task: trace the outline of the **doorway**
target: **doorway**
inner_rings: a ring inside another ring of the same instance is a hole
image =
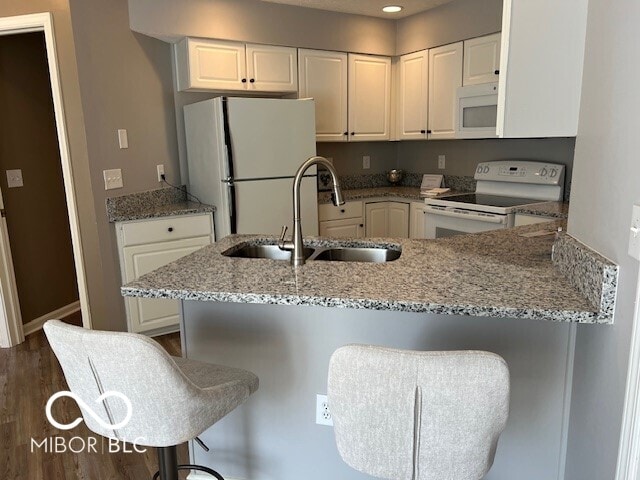
[[[47,318],[60,318],[81,311],[81,325],[91,329],[85,274],[71,166],[67,141],[51,14],[45,13],[13,17],[0,18],[0,102],[3,106],[0,116],[3,127],[0,136],[0,191],[4,197],[0,202],[3,215],[0,219],[0,347],[12,346],[24,341],[24,334],[38,330]]]

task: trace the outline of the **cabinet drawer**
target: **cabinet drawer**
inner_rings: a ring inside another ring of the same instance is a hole
[[[363,215],[363,202],[359,201],[347,202],[343,205],[337,207],[332,204],[321,204],[318,208],[318,213],[319,221],[336,220],[345,218],[362,217]]]
[[[204,215],[184,216],[177,216],[153,220],[128,223],[122,225],[122,245],[124,246],[175,240],[193,237],[211,235],[212,231],[211,214],[202,214]]]

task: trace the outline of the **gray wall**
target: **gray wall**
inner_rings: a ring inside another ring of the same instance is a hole
[[[63,103],[74,183],[86,275],[86,280],[91,314],[96,326],[100,327],[105,316],[105,303],[103,292],[102,260],[100,256],[98,232],[96,225],[96,213],[93,202],[93,193],[90,179],[89,164],[84,123],[84,118],[81,101],[74,42],[69,5],[66,0],[31,0],[27,3],[23,0],[3,0],[0,4],[0,16],[4,17],[44,12],[51,12],[53,17],[59,71],[63,94]]]
[[[398,20],[397,26],[396,49],[396,56],[459,41],[500,31],[502,18],[502,0],[457,0],[415,15]]]
[[[257,0],[129,0],[131,30],[148,35],[173,40],[186,36],[215,38],[269,44],[386,55],[394,55],[395,49],[396,23],[390,20],[264,2]]]
[[[630,59],[637,59],[637,46],[640,42],[640,31],[637,27],[640,16],[640,3],[636,1],[610,2],[606,0],[589,0],[589,7],[581,108],[574,166],[574,176],[568,230],[572,235],[620,265],[620,274],[614,325],[606,327],[579,327],[577,337],[566,480],[590,480],[613,479],[615,473],[634,313],[637,296],[638,262],[627,255],[632,205],[640,201],[640,164],[637,153],[640,149],[639,122],[637,112],[640,96],[637,86],[640,82],[640,63]]]
[[[100,252],[94,258],[101,258],[103,293],[107,306],[104,316],[93,323],[95,327],[105,329],[126,329],[126,324],[123,301],[119,291],[121,281],[114,227],[107,222],[105,204],[106,197],[158,188],[156,164],[164,164],[168,178],[178,178],[178,162],[171,65],[170,46],[164,42],[131,32],[129,28],[127,0],[70,0],[81,94],[91,171],[91,183],[94,194],[92,204],[95,210],[98,230],[100,235]],[[105,192],[102,170],[113,168],[122,168],[124,188]],[[120,128],[128,129],[129,149],[119,150],[116,131]]]
[[[383,173],[398,166],[397,151],[398,149],[397,142],[363,142],[341,143],[317,143],[317,153],[322,156],[333,158],[334,164],[339,175],[353,175]],[[362,167],[362,156],[370,156],[370,169],[364,170]]]

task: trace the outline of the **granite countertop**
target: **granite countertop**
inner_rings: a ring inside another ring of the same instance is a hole
[[[215,212],[215,207],[197,202],[187,200],[186,190],[173,188],[164,188],[115,197],[111,197],[106,200],[107,215],[109,222],[118,222],[138,220],[172,216]]]
[[[424,201],[425,197],[420,195],[420,187],[400,186],[389,186],[385,187],[377,187],[350,189],[343,189],[342,192],[344,200],[348,201],[373,198],[388,197],[404,198],[420,202]],[[331,192],[318,192],[318,204],[327,204],[332,202],[331,197]],[[433,198],[441,198],[459,194],[466,193],[452,190]]]
[[[517,213],[535,216],[540,216],[564,219],[568,219],[569,204],[568,202],[557,201],[553,202],[544,202],[525,206],[517,208],[515,211]]]
[[[275,244],[275,237],[252,235],[232,235],[144,276],[121,288],[124,296],[244,303],[308,305],[348,308],[531,319],[587,323],[612,323],[612,305],[597,298],[588,299],[587,293],[574,286],[551,260],[556,228],[566,225],[562,220],[543,225],[532,225],[477,234],[430,240],[388,239],[332,239],[317,237],[305,238],[305,244],[312,246],[365,246],[386,245],[402,249],[401,258],[384,264],[318,261],[310,261],[295,270],[285,261],[226,257],[221,253],[249,244]],[[569,243],[562,261],[569,264],[574,245]],[[542,230],[546,230],[547,235],[522,237]],[[590,287],[604,281],[594,276]],[[572,266],[564,269],[574,272],[584,268],[580,264],[578,270]],[[601,293],[594,288],[595,297]]]

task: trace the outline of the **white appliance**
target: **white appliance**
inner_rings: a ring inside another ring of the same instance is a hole
[[[279,234],[283,225],[287,225],[292,232],[293,206],[292,201],[293,178],[299,166],[316,152],[315,135],[315,108],[313,100],[220,97],[184,106],[189,180],[189,192],[205,203],[214,205],[217,209],[214,215],[216,239],[235,233]],[[316,166],[303,178],[301,192],[302,221],[305,235],[317,235],[318,231]]]
[[[477,181],[475,194],[463,194],[439,199],[429,198],[425,199],[425,224],[426,238],[439,238],[513,227],[516,207],[547,201],[560,201],[563,197],[564,178],[565,170],[564,165],[530,161],[515,160],[511,161],[496,161],[479,163],[474,176]]]
[[[490,83],[476,85],[464,86],[457,89],[457,105],[455,117],[455,122],[456,138],[486,138],[497,137],[496,129],[497,115],[498,89],[498,83]]]

